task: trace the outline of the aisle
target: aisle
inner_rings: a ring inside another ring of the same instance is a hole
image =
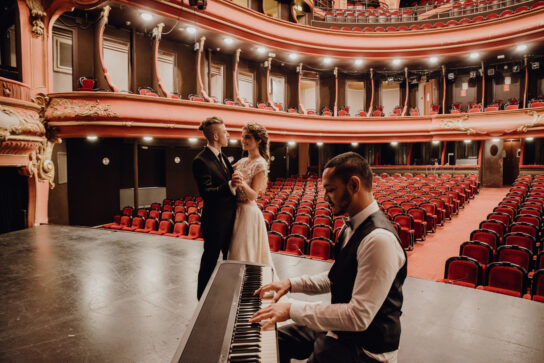
[[[428,234],[426,240],[417,242],[413,251],[407,252],[408,256],[408,276],[434,280],[443,278],[445,262],[448,258],[459,254],[459,247],[462,242],[469,240],[470,232],[478,227],[479,223],[484,219],[503,198],[510,188],[481,188],[479,193],[455,216],[442,227],[438,227],[436,233],[432,234]]]

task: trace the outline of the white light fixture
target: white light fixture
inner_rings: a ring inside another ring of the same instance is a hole
[[[297,11],[302,11],[303,9],[301,5],[296,5],[295,8]]]
[[[298,59],[298,54],[294,53],[290,53],[288,57],[290,58],[288,59],[294,60]]]
[[[315,144],[319,147],[323,146],[323,142],[318,142]]]
[[[260,54],[265,54],[266,52],[266,48],[261,46],[260,46],[257,48],[257,52]]]
[[[323,63],[328,65],[332,63],[332,59],[328,57],[326,57],[323,59]]]
[[[471,59],[478,59],[480,56],[481,55],[477,52],[472,52],[472,54],[471,52],[469,56],[470,58]]]
[[[390,142],[391,146],[395,146],[393,147],[398,146],[398,142],[397,141],[392,141],[391,144]]]
[[[225,44],[229,45],[233,44],[234,40],[230,37],[227,37],[223,39]]]
[[[500,142],[500,138],[494,138],[493,137],[492,142]]]
[[[361,66],[363,64],[363,60],[361,59],[355,59],[354,63],[356,67],[357,66]]]
[[[102,164],[106,166],[110,164],[110,159],[108,157],[104,157],[102,160]]]
[[[144,136],[143,139],[144,141],[149,142],[153,140],[153,137],[151,136]]]
[[[295,146],[296,144],[296,142],[294,141],[288,141],[288,145],[291,146]]]
[[[177,164],[179,164],[181,162],[181,158],[178,156],[177,155],[174,159],[174,163]]]
[[[429,62],[432,64],[436,64],[438,61],[438,57],[434,56],[433,56],[429,58]]]
[[[93,142],[97,140],[99,138],[95,135],[90,135],[86,137],[88,141]]]
[[[530,142],[534,140],[534,137],[526,137],[525,140]]]
[[[527,49],[527,45],[525,44],[521,44],[516,47],[516,51],[521,52],[526,50]]]
[[[396,59],[393,59],[392,64],[393,62],[393,65],[397,66],[401,64],[402,60],[398,58],[394,58]]]
[[[192,26],[187,26],[189,27],[185,27],[187,28],[185,29],[187,33],[191,34],[195,34],[197,30],[196,29],[196,28]]]
[[[358,146],[360,144],[357,142],[353,142],[350,144],[354,147]]]
[[[228,141],[232,144],[235,144],[239,141],[236,139],[231,139]]]
[[[432,143],[433,145],[437,145],[441,143],[440,142],[439,140],[433,140]]]
[[[143,20],[148,21],[152,20],[153,17],[152,14],[151,14],[147,12],[142,12],[140,15]]]
[[[191,137],[187,140],[191,143],[195,143],[199,140],[198,139],[194,137]]]
[[[469,144],[473,141],[469,139],[465,139],[464,142],[465,144]]]

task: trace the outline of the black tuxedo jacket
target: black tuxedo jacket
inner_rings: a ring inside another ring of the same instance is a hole
[[[224,158],[227,170],[222,166],[219,160],[209,148],[205,147],[193,160],[193,174],[198,187],[199,192],[204,201],[204,205],[201,218],[201,231],[206,244],[211,244],[218,248],[223,249],[228,248],[230,241],[236,210],[236,199],[229,187],[228,183],[231,178],[234,169],[228,160]]]

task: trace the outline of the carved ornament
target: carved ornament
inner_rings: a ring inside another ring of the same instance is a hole
[[[41,0],[26,0],[26,3],[30,11],[30,19],[32,26],[32,32],[33,36],[37,38],[43,36],[45,27],[44,24],[43,19],[46,15],[43,5]]]
[[[528,115],[533,117],[533,120],[530,122],[522,125],[516,128],[505,130],[506,133],[517,132],[521,132],[525,133],[526,132],[530,129],[539,126],[543,126],[544,124],[544,113],[539,114],[535,111],[529,110],[531,111],[527,111]]]
[[[24,135],[45,136],[45,129],[40,121],[39,116],[35,111],[20,109],[5,105],[0,105],[0,141],[8,139],[12,135]]]
[[[65,99],[63,98],[55,98],[49,102],[46,112],[46,117],[56,119],[84,117],[99,118],[118,118],[119,114],[111,110],[111,106],[107,104],[101,104],[98,98],[95,102]]]
[[[462,116],[462,117],[454,119],[450,119],[442,120],[440,126],[440,128],[448,129],[452,129],[457,131],[466,132],[467,135],[480,134],[487,134],[487,132],[483,131],[478,131],[472,128],[468,128],[463,125],[464,121],[468,120],[468,115],[467,115]]]

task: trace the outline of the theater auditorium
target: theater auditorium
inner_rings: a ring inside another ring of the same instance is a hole
[[[325,165],[332,157],[355,151],[368,160],[372,173],[372,196],[394,230],[406,255],[407,276],[404,282],[398,362],[544,362],[544,1],[522,0],[5,0],[0,3],[0,348],[1,362],[279,362],[277,335],[281,322],[266,334],[254,323],[256,341],[240,344],[236,339],[244,306],[265,307],[271,296],[251,299],[246,292],[275,280],[329,271],[339,255],[347,215],[334,215],[323,180]],[[267,185],[255,201],[264,219],[275,271],[250,263],[219,262],[200,301],[197,297],[197,279],[205,243],[202,233],[205,201],[195,182],[193,160],[208,144],[199,126],[212,115],[222,119],[230,138],[221,152],[231,164],[248,155],[242,148],[243,127],[250,121],[265,126],[271,143]],[[332,294],[311,295],[291,291],[287,299],[329,305]]]

